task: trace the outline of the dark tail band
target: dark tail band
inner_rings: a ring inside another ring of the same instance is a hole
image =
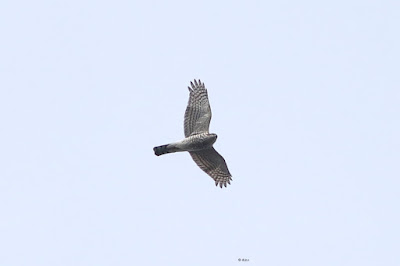
[[[159,156],[170,152],[168,149],[168,143],[167,145],[163,145],[155,147],[153,149],[155,153],[155,155]]]

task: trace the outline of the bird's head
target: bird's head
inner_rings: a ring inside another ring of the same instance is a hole
[[[217,134],[213,133],[210,133],[209,135],[213,140],[214,143],[217,139]]]

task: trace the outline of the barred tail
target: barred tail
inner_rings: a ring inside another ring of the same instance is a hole
[[[169,144],[165,145],[163,145],[155,147],[153,149],[155,153],[155,155],[159,156],[165,154],[172,152],[173,152],[172,150],[168,149]]]

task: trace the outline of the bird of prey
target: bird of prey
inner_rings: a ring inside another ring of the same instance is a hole
[[[184,132],[185,138],[180,141],[152,148],[154,149],[155,155],[159,156],[164,154],[178,152],[188,151],[195,163],[205,172],[214,179],[216,186],[220,185],[221,189],[223,185],[226,187],[232,179],[226,163],[223,157],[214,149],[213,145],[217,139],[217,135],[213,133],[209,133],[209,126],[211,118],[211,110],[208,98],[207,90],[203,82],[194,80],[195,83],[191,82],[191,87],[188,87],[190,95],[184,118]]]

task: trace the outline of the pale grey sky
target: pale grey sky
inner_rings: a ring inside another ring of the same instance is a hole
[[[400,201],[399,196],[400,178],[400,74],[400,2],[396,1],[128,1],[5,1],[0,3],[0,266],[31,265],[213,265],[396,266],[400,265]],[[183,116],[188,97],[187,85],[195,78],[200,78],[208,89],[213,114],[211,130],[219,135],[215,148],[225,157],[233,177],[232,185],[221,190],[200,170],[186,153],[154,156],[152,147],[183,138]]]

